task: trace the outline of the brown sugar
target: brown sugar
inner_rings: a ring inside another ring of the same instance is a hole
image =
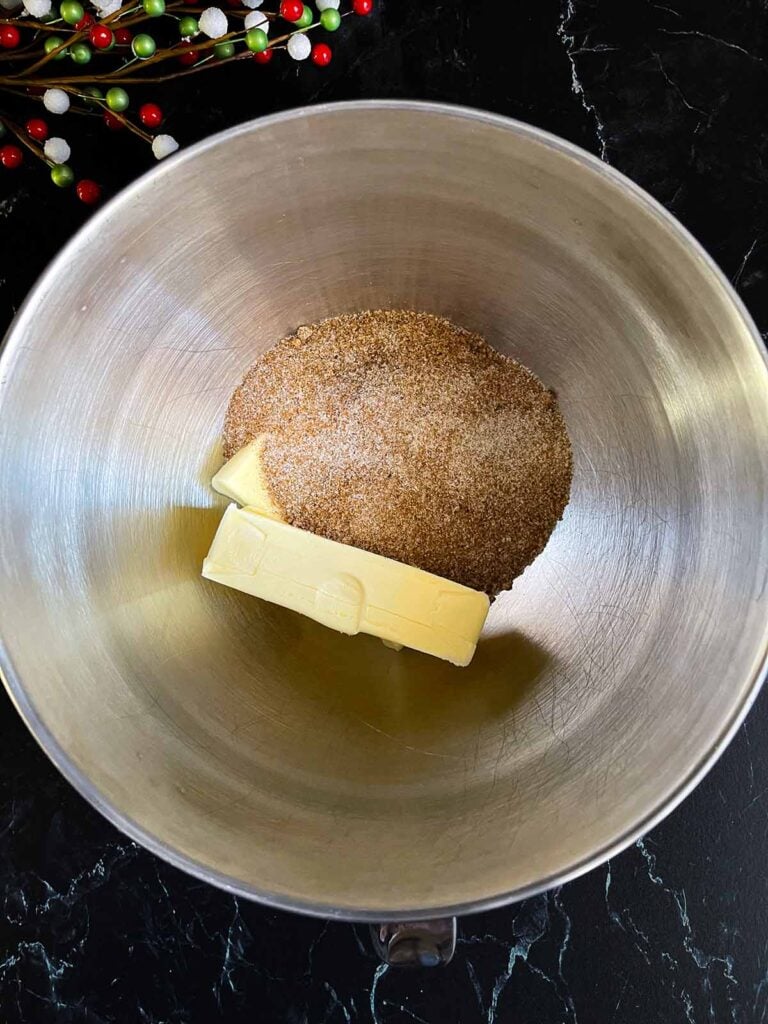
[[[491,348],[481,337],[432,314],[387,310],[339,316],[302,328],[258,358],[232,396],[225,420],[224,449],[228,458],[257,435],[267,434],[262,461],[273,496],[288,522],[300,528],[404,562],[491,594],[507,588],[544,547],[568,501],[572,471],[571,446],[554,395],[527,369]]]

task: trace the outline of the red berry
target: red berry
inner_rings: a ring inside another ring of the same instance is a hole
[[[370,15],[373,9],[373,0],[354,0],[352,5],[354,13],[361,15]]]
[[[114,32],[116,43],[120,45],[128,45],[132,40],[133,36],[130,30],[126,28],[118,28]]]
[[[90,29],[89,37],[92,45],[98,49],[107,49],[113,44],[114,36],[110,28],[104,25],[96,25]]]
[[[241,0],[226,0],[227,6],[231,8],[241,8],[243,5]]]
[[[157,127],[163,122],[163,114],[161,108],[157,105],[153,103],[144,103],[139,110],[139,118],[144,125],[151,128]]]
[[[0,164],[7,169],[12,169],[16,168],[22,163],[23,157],[22,149],[14,145],[5,145],[0,150]]]
[[[252,54],[255,61],[261,64],[268,64],[272,60],[274,51],[270,48],[260,52]]]
[[[103,121],[107,128],[113,131],[118,131],[123,129],[124,125],[122,121],[112,113],[108,111],[106,111],[103,116]]]
[[[12,25],[4,25],[0,30],[0,47],[7,49],[14,49],[19,45],[20,39],[20,34],[18,29]]]
[[[92,205],[98,202],[101,196],[101,187],[95,182],[88,179],[83,179],[76,184],[76,192],[79,199],[85,204]]]
[[[196,63],[198,56],[198,52],[194,50],[190,50],[180,54],[178,58],[179,63],[185,66],[190,66]]]
[[[327,44],[319,43],[313,46],[311,53],[311,58],[314,64],[320,67],[325,67],[331,62],[332,56],[332,50]]]
[[[48,138],[49,131],[48,124],[43,120],[38,118],[34,118],[27,121],[25,128],[28,135],[32,138],[38,141],[43,141]]]
[[[78,31],[82,31],[88,28],[94,24],[95,19],[91,14],[87,13],[75,24],[75,29]]]
[[[282,18],[290,22],[296,22],[302,17],[304,6],[301,0],[281,0],[279,12]]]

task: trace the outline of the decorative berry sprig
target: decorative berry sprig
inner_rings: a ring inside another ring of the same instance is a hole
[[[0,19],[0,93],[8,96],[11,103],[38,104],[55,117],[68,114],[99,115],[109,130],[127,129],[150,146],[158,161],[179,149],[174,136],[159,131],[165,119],[161,107],[154,101],[141,103],[134,121],[126,114],[132,107],[132,97],[125,87],[154,85],[236,61],[251,59],[260,64],[268,64],[279,50],[298,62],[309,59],[320,68],[332,62],[332,48],[325,42],[312,42],[308,34],[318,29],[335,34],[347,14],[370,15],[374,0],[350,0],[349,11],[340,12],[341,0],[314,0],[316,10],[299,0],[281,0],[277,12],[259,10],[265,0],[227,0],[228,10],[213,6],[202,8],[177,0],[92,0],[88,11],[79,0],[62,0],[55,11],[50,0],[0,0],[0,7],[14,12],[12,17]],[[102,189],[90,178],[75,182],[69,143],[51,132],[47,119],[32,116],[22,125],[0,108],[0,166],[13,171],[23,163],[25,150],[48,166],[52,182],[63,189],[74,185],[77,198],[88,204],[99,202]]]

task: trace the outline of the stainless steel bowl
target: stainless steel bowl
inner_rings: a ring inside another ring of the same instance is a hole
[[[294,910],[353,919],[428,917],[498,905],[574,877],[619,850],[677,805],[723,750],[756,694],[766,657],[768,377],[757,331],[726,281],[693,239],[653,200],[608,166],[539,130],[478,112],[416,103],[375,102],[297,110],[228,131],[174,158],[128,189],[89,222],[46,273],[12,327],[3,358],[0,408],[2,520],[2,667],[8,689],[30,728],[65,776],[118,827],[173,864],[231,891]],[[200,565],[223,509],[207,482],[221,461],[219,437],[228,396],[256,355],[302,322],[369,307],[409,307],[446,314],[525,363],[558,392],[576,452],[573,500],[544,554],[494,606],[474,663],[464,671],[414,653],[395,653],[369,637],[344,638],[306,619],[201,580]]]

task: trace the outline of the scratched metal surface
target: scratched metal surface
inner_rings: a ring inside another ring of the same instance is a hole
[[[4,719],[3,764],[6,951],[0,969],[7,1020],[247,1020],[257,1010],[268,1020],[601,1020],[760,1020],[765,1011],[765,882],[753,853],[764,839],[764,711],[759,708],[720,767],[673,818],[610,865],[554,893],[464,921],[458,961],[441,977],[407,976],[377,969],[351,929],[263,910],[184,878],[111,833],[47,767],[8,712]],[[483,5],[469,5],[463,14],[446,3],[425,14],[388,3],[383,21],[389,35],[372,37],[345,83],[341,74],[316,90],[326,95],[407,91],[469,101],[537,121],[589,146],[648,186],[706,240],[760,317],[765,202],[758,189],[761,112],[750,106],[762,73],[762,17],[748,5],[708,5],[706,10],[629,3],[619,14],[607,4],[541,5],[541,10],[516,12],[508,31],[521,46],[506,81],[493,65],[499,34],[482,30]],[[37,252],[4,269],[10,283],[21,281],[75,218],[62,205]],[[32,205],[23,185],[5,210],[11,228]],[[313,90],[288,82],[288,96],[311,100]],[[241,95],[226,116],[252,110]]]

